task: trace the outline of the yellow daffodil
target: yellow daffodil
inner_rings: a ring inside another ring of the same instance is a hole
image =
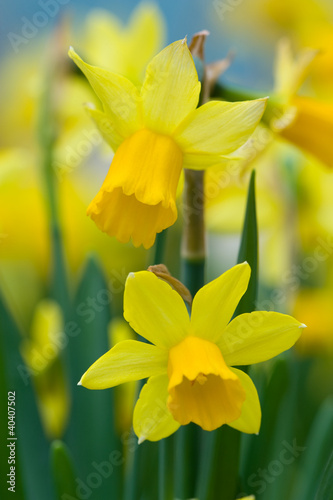
[[[331,305],[333,300],[331,288],[313,288],[303,289],[297,294],[293,310],[295,314],[302,314],[302,317],[306,320],[308,327],[297,346],[297,351],[301,354],[310,356],[324,354],[331,356],[333,351],[333,338],[332,334],[333,314]]]
[[[237,103],[219,102],[210,102],[196,109],[199,99],[200,85],[193,60],[185,40],[172,43],[153,58],[147,68],[144,82],[140,90],[125,78],[102,69],[88,65],[71,48],[69,54],[86,76],[103,105],[104,112],[94,109],[88,110],[106,140],[115,151],[111,167],[99,192],[90,205],[87,212],[101,230],[123,242],[132,238],[134,245],[149,248],[154,242],[156,234],[174,223],[177,217],[176,192],[182,168],[201,169],[217,164],[227,155],[239,148],[249,137],[254,130],[264,111],[266,100],[262,99]]]
[[[91,389],[104,389],[129,381],[150,377],[143,388],[134,410],[133,425],[140,442],[146,439],[153,441],[166,437],[176,431],[180,426],[193,422],[210,431],[226,424],[245,433],[259,433],[261,413],[257,391],[249,376],[235,366],[262,362],[288,349],[296,342],[304,326],[290,316],[272,312],[258,312],[240,315],[229,322],[240,299],[247,289],[250,276],[250,266],[245,262],[234,267],[201,289],[193,298],[191,319],[181,296],[166,283],[150,272],[144,271],[130,274],[126,282],[124,298],[124,316],[136,332],[146,338],[150,343],[129,340],[121,342],[95,362],[83,376],[79,384]]]
[[[329,103],[308,97],[300,96],[294,96],[292,104],[297,110],[294,120],[286,127],[281,129],[279,133],[282,137],[315,156],[323,163],[332,168],[333,166],[333,154],[331,141],[333,136],[333,103]]]
[[[333,154],[331,146],[331,139],[333,135],[333,104],[309,97],[297,95],[299,89],[309,72],[310,67],[318,52],[317,50],[306,49],[295,58],[292,53],[289,40],[282,39],[278,46],[278,52],[275,67],[275,90],[272,99],[273,116],[271,123],[272,129],[281,136],[297,146],[313,155],[329,167],[333,167]]]
[[[100,9],[94,9],[89,12],[84,25],[80,32],[82,38],[78,45],[89,62],[93,60],[95,64],[125,76],[135,83],[142,82],[145,67],[152,57],[162,48],[165,37],[165,23],[162,14],[157,5],[145,2],[141,2],[133,11],[127,24],[123,24],[120,19],[108,10]]]

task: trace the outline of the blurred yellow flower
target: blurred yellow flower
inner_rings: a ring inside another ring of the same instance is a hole
[[[289,40],[283,39],[278,45],[278,50],[275,68],[275,88],[271,103],[271,112],[273,116],[270,122],[273,130],[281,136],[297,146],[313,155],[329,167],[333,167],[333,154],[331,146],[331,140],[333,133],[333,104],[322,102],[316,99],[297,95],[298,91],[309,72],[311,64],[318,53],[318,50],[305,49],[294,59]]]
[[[143,245],[146,249],[152,246],[157,233],[173,224],[177,217],[176,192],[182,168],[203,169],[220,162],[224,156],[239,148],[251,135],[262,115],[266,104],[265,99],[234,103],[212,101],[196,109],[200,91],[200,85],[194,63],[185,39],[169,45],[153,59],[147,67],[145,80],[140,91],[126,78],[87,64],[71,48],[69,54],[86,76],[103,104],[104,112],[93,109],[88,110],[106,140],[116,152],[109,171],[99,192],[90,205],[87,212],[101,230],[123,242],[127,242],[131,237],[135,246]]]
[[[51,260],[51,244],[48,223],[47,202],[42,181],[34,155],[23,149],[11,149],[0,152],[0,194],[2,210],[0,217],[0,273],[1,277],[0,288],[11,310],[23,328],[27,328],[35,304],[45,295],[45,283],[49,278],[49,267]],[[105,238],[85,215],[85,207],[93,193],[92,180],[88,175],[84,178],[78,170],[70,176],[64,176],[58,186],[60,224],[62,231],[66,262],[71,277],[80,271],[89,253],[97,253],[106,272],[110,289],[115,292],[114,299],[117,307],[121,307],[121,294],[116,292],[122,290],[129,271],[141,269],[145,265],[146,253],[143,249],[134,249],[132,245],[121,245],[117,240]],[[22,219],[27,206],[29,209],[29,217],[22,225]]]
[[[229,322],[240,299],[247,289],[250,276],[250,268],[247,262],[234,267],[201,289],[194,297],[191,318],[180,295],[165,282],[159,279],[152,273],[146,271],[130,274],[126,282],[124,298],[124,316],[136,332],[153,344],[128,340],[120,343],[96,361],[81,378],[79,384],[91,389],[102,389],[115,386],[124,382],[150,377],[144,386],[134,410],[133,425],[140,442],[146,439],[154,441],[164,438],[176,431],[179,426],[194,422],[206,430],[214,430],[225,423],[245,433],[259,433],[261,413],[257,391],[249,376],[233,366],[245,365],[262,362],[288,349],[296,342],[304,326],[292,317],[273,312],[257,312],[241,315]]]
[[[295,107],[296,111],[295,117],[291,123],[284,128],[279,130],[279,134],[286,139],[302,149],[312,154],[329,167],[333,168],[333,151],[332,147],[333,127],[333,103],[322,102],[308,97],[295,96],[292,100],[291,104]]]
[[[143,78],[146,65],[161,48],[164,42],[166,29],[164,19],[157,5],[142,1],[133,11],[127,25],[123,25],[119,18],[109,11],[101,9],[94,9],[89,12],[85,24],[82,29],[82,38],[78,40],[78,47],[88,61],[94,62],[94,64],[126,77],[136,84],[141,83]]]
[[[63,319],[61,310],[57,303],[50,300],[43,300],[37,305],[31,328],[31,336],[22,343],[21,350],[22,355],[31,373],[37,396],[37,402],[43,425],[47,436],[51,439],[62,437],[68,419],[70,402],[68,389],[66,383],[63,368],[59,356],[62,347],[63,337]]]
[[[305,331],[297,345],[297,351],[302,354],[312,356],[322,354],[333,354],[333,311],[332,307],[333,299],[333,295],[332,290],[328,288],[324,289],[318,288],[303,289],[297,294],[293,310],[293,314],[297,315],[301,314],[308,327]]]

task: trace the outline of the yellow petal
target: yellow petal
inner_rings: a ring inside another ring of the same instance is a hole
[[[141,92],[145,126],[149,129],[163,133],[171,134],[186,116],[195,109],[198,103],[200,90],[200,85],[193,60],[185,40],[181,40],[173,43],[161,51],[150,63],[147,68],[145,79]]]
[[[146,271],[142,271],[135,273],[130,273],[126,281],[124,296],[124,317],[136,332],[157,346],[167,348],[171,347],[181,341],[187,334],[189,326],[189,317],[185,304],[180,296],[170,285],[159,279],[153,273]]]
[[[86,18],[84,26],[82,28],[82,39],[80,44],[80,48],[88,61],[93,61],[95,65],[106,68],[111,71],[129,77],[124,71],[124,63],[122,55],[122,51],[119,46],[122,42],[122,37],[124,28],[120,20],[108,10],[99,8],[92,8]]]
[[[138,437],[140,443],[147,439],[151,441],[157,441],[172,434],[179,428],[180,424],[174,420],[167,406],[168,390],[167,392],[168,383],[168,379],[167,375],[161,375],[157,376],[151,377],[141,390],[140,396],[135,407],[133,417],[133,425],[134,431]]]
[[[219,339],[235,310],[237,305],[247,288],[250,277],[250,266],[246,262],[235,266],[199,290],[193,299],[191,321],[191,332],[196,336],[215,342]]]
[[[261,311],[257,311],[252,313],[238,316],[230,322],[223,334],[219,340],[218,344],[228,365],[236,366],[239,365],[246,365],[261,362],[269,359],[292,347],[300,336],[302,331],[305,326],[292,317],[281,313]]]
[[[103,9],[93,9],[88,14],[83,39],[83,48],[88,60],[93,61],[97,65],[103,67],[127,77],[135,84],[142,83],[143,74],[147,64],[163,45],[165,32],[164,19],[157,5],[146,3],[140,3],[133,11],[127,25],[123,25],[119,19],[108,11]]]
[[[112,236],[116,236],[121,242],[127,242],[131,236],[136,247],[142,244],[148,249],[154,242],[156,234],[174,223],[177,217],[176,198],[177,187],[182,167],[182,153],[172,138],[152,132],[146,129],[141,129],[123,142],[116,152],[107,175],[99,192],[90,205],[87,212],[93,219],[101,230]]]
[[[246,394],[246,398],[241,409],[241,416],[236,420],[228,424],[230,426],[242,432],[248,433],[252,434],[252,433],[256,434],[260,431],[261,417],[261,410],[260,403],[257,391],[250,377],[242,371],[235,368],[231,368],[232,372],[237,375]]]
[[[145,343],[132,340],[126,340],[117,344],[105,354],[98,359],[85,373],[80,380],[80,385],[90,389],[103,389],[116,386],[125,382],[146,378],[152,375],[156,375],[162,373],[166,373],[168,355],[167,351]]]
[[[318,54],[318,50],[310,49],[306,49],[301,52],[296,59],[292,53],[290,39],[284,38],[279,41],[277,48],[277,55],[274,70],[274,79],[275,83],[274,92],[288,98],[295,94],[301,86],[307,75],[310,69],[310,66],[314,59]]]
[[[165,37],[165,23],[162,14],[157,5],[150,3],[140,3],[133,12],[127,30],[126,36],[127,40],[127,52],[126,50],[128,68],[127,73],[137,80],[141,80],[144,70],[149,62],[163,45]]]
[[[123,138],[115,127],[115,123],[109,118],[107,114],[90,106],[86,106],[86,110],[95,123],[105,141],[109,144],[115,152],[119,146],[122,142]]]
[[[205,430],[211,431],[240,417],[242,404],[245,398],[245,393],[237,376],[227,366],[218,347],[213,343],[197,337],[189,336],[170,350],[168,364],[169,390],[168,407],[175,420],[184,425],[193,422],[199,425]]]
[[[137,89],[130,81],[121,76],[103,69],[89,65],[82,60],[75,52],[72,48],[69,51],[69,55],[85,75],[94,91],[101,101],[105,111],[114,124],[114,127],[122,138],[126,138],[140,128],[142,124],[141,119],[140,97]]]
[[[246,142],[258,124],[265,109],[267,99],[256,100],[232,103],[212,101],[196,109],[180,126],[175,132],[174,136],[184,153],[184,164],[185,168],[191,168],[191,157],[196,154],[211,157],[211,161],[210,166],[216,164],[215,155],[226,155],[236,150]],[[204,166],[209,166],[208,158]]]
[[[332,146],[333,128],[333,105],[329,103],[321,102],[317,100],[305,97],[297,97],[292,98],[291,104],[296,110],[295,117],[288,126],[277,132],[284,138],[313,155],[329,167],[333,168],[333,150]]]

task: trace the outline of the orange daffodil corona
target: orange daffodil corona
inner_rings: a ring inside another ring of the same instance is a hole
[[[109,171],[100,190],[89,206],[87,212],[101,230],[123,242],[128,242],[131,237],[135,246],[143,245],[146,249],[152,246],[157,233],[172,225],[177,218],[176,191],[182,168],[203,169],[221,162],[231,153],[245,143],[256,127],[265,109],[266,99],[233,103],[212,101],[197,108],[200,91],[200,84],[191,54],[184,39],[168,46],[152,59],[147,68],[143,86],[139,89],[126,78],[86,63],[71,49],[68,53],[87,78],[103,106],[103,112],[90,107],[88,111],[105,139],[115,152]]]
[[[193,300],[191,318],[180,295],[167,283],[148,271],[132,273],[127,278],[124,295],[124,316],[135,331],[151,343],[129,340],[121,341],[95,362],[82,377],[78,384],[90,389],[104,389],[129,381],[148,378],[148,382],[144,385],[134,410],[133,426],[140,442],[147,439],[153,441],[169,436],[181,426],[193,422],[209,432],[225,424],[247,433],[259,433],[261,418],[260,404],[255,386],[247,374],[234,366],[247,365],[267,360],[290,348],[300,336],[303,325],[290,316],[272,312],[256,312],[241,315],[230,321],[237,305],[247,288],[250,276],[250,267],[246,262],[232,268],[198,291]]]

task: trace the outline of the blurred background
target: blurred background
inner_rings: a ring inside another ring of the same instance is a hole
[[[242,491],[262,499],[313,500],[333,447],[333,326],[333,3],[329,0],[296,0],[288,3],[275,0],[183,0],[179,2],[96,1],[52,0],[25,2],[14,0],[1,5],[0,182],[0,366],[2,401],[7,400],[7,391],[16,391],[17,471],[17,498],[36,500],[74,498],[155,498],[154,482],[142,466],[135,497],[123,486],[136,447],[131,434],[131,415],[136,388],[132,384],[115,390],[89,392],[75,386],[85,370],[115,342],[134,335],[122,320],[122,296],[127,273],[145,269],[155,261],[155,251],[121,244],[101,232],[85,214],[89,202],[96,195],[114,155],[86,114],[82,105],[90,101],[100,106],[86,81],[66,55],[70,44],[88,62],[123,74],[139,86],[147,63],[164,45],[207,28],[210,33],[205,46],[205,60],[207,64],[227,58],[227,63],[212,92],[212,97],[234,100],[270,96],[268,111],[250,143],[223,168],[213,168],[206,176],[207,282],[235,264],[245,210],[248,179],[252,168],[257,172],[257,211],[259,230],[259,292],[257,308],[290,313],[308,326],[294,352],[252,370],[263,405],[264,420],[260,437],[243,437],[241,467]],[[179,279],[182,214],[180,192],[178,222],[167,231],[163,261]],[[279,472],[270,464],[279,460],[280,452],[295,441],[305,449]],[[62,497],[59,458],[72,470],[76,490]],[[108,459],[112,450],[120,451],[117,473],[104,477],[96,465]],[[8,454],[5,448],[0,451],[1,471],[8,471]],[[8,434],[6,407],[1,414],[4,434]],[[147,445],[148,462],[153,469],[154,450]],[[99,483],[88,479],[92,472],[99,475]],[[1,498],[6,498],[7,486],[2,482]]]

